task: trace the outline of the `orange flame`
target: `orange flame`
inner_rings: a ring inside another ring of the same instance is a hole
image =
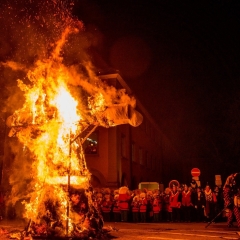
[[[62,59],[60,56],[61,49],[68,35],[76,30],[72,31],[68,27],[63,33],[61,38],[57,43],[51,58],[42,61],[38,60],[32,70],[28,71],[27,76],[31,83],[27,85],[18,79],[18,85],[24,93],[25,101],[23,107],[14,113],[12,125],[20,128],[17,134],[18,138],[24,145],[30,149],[34,156],[32,168],[32,174],[34,183],[30,197],[30,202],[24,201],[26,210],[25,217],[30,218],[37,222],[47,211],[45,204],[46,199],[60,204],[58,211],[58,217],[63,220],[67,219],[66,211],[68,198],[68,193],[65,188],[68,183],[68,175],[71,174],[70,181],[71,185],[77,188],[87,188],[90,180],[90,174],[87,169],[83,169],[84,155],[81,148],[76,141],[71,143],[73,137],[81,131],[81,123],[82,118],[79,112],[78,102],[72,95],[67,85],[68,80],[71,74],[67,68],[62,63]]]
[[[136,102],[134,98],[130,97],[122,90],[118,90],[103,83],[93,73],[91,64],[87,62],[85,68],[87,77],[83,74],[78,72],[74,67],[68,67],[63,64],[62,49],[69,35],[73,33],[77,33],[82,27],[81,23],[76,29],[73,23],[70,19],[71,24],[65,28],[59,40],[52,46],[55,46],[49,58],[39,60],[35,62],[34,67],[27,71],[27,67],[13,62],[8,62],[3,65],[8,66],[15,70],[21,69],[27,73],[28,84],[18,79],[18,86],[24,92],[25,101],[22,108],[17,110],[8,120],[8,126],[12,127],[9,136],[16,135],[21,143],[32,152],[32,167],[31,171],[32,181],[29,187],[30,192],[24,202],[26,210],[25,217],[37,222],[47,213],[46,201],[50,201],[59,206],[57,215],[60,220],[69,220],[67,214],[67,210],[69,196],[66,187],[70,183],[76,188],[82,188],[87,189],[89,186],[90,174],[86,167],[81,140],[77,141],[80,133],[89,124],[99,125],[107,127],[128,123],[130,110],[134,108]],[[88,95],[88,106],[82,107],[77,99],[71,90],[73,86],[80,86]],[[91,207],[91,198],[90,193],[87,193],[89,202]],[[75,215],[70,217],[78,219]]]

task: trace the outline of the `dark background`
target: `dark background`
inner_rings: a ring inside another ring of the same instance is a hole
[[[240,43],[240,6],[238,1],[141,1],[84,0],[86,1],[76,1],[74,8],[74,14],[83,21],[93,47],[112,69],[117,70],[159,125],[162,130],[169,138],[180,154],[184,168],[176,177],[186,181],[186,175],[192,167],[200,168],[203,183],[214,181],[214,174],[221,174],[224,179],[230,173],[240,171],[240,86],[239,82],[240,70],[239,65]]]

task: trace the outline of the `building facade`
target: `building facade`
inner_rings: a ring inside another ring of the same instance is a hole
[[[130,187],[131,189],[136,188],[140,182],[154,182],[165,183],[165,185],[171,180],[172,167],[179,159],[177,152],[172,146],[168,139],[164,135],[142,104],[137,99],[137,105],[136,109],[143,115],[143,121],[141,125],[137,127],[133,127],[129,124],[119,125],[115,127],[107,128],[99,127],[89,136],[84,145],[85,154],[88,168],[92,174],[92,185],[95,187],[109,187],[116,188],[124,185]],[[114,86],[117,88],[124,88],[128,94],[132,94],[131,90],[119,74],[110,74],[100,76],[101,79],[109,84]]]

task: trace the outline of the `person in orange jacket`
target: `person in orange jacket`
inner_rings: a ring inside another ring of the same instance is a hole
[[[103,218],[104,221],[106,222],[110,222],[110,213],[112,208],[112,204],[113,204],[111,200],[111,197],[109,193],[106,193],[104,196],[104,198],[102,202],[101,207]]]
[[[119,194],[115,194],[114,196],[113,205],[113,212],[114,222],[120,222],[121,220],[121,211],[119,207]]]
[[[147,213],[147,204],[146,193],[144,192],[143,191],[140,195],[139,205],[140,205],[139,211],[140,213],[140,221],[142,222],[146,222],[147,215],[146,211]]]
[[[121,213],[121,220],[122,222],[126,222],[128,221],[129,207],[129,203],[131,199],[131,196],[130,196],[128,187],[124,187],[126,186],[119,188],[119,206]]]
[[[215,196],[213,195],[215,195],[211,189],[209,185],[206,185],[204,192],[205,198],[205,205],[204,212],[206,219],[207,223],[208,222],[214,217],[214,200]]]
[[[184,185],[184,188],[182,192],[182,198],[181,205],[183,212],[183,218],[185,222],[190,222],[191,220],[191,210],[193,205],[192,200],[191,191],[187,185]]]
[[[163,216],[164,202],[164,194],[161,190],[161,192],[159,192],[159,205],[160,209],[159,216],[159,221],[161,222],[163,220]]]
[[[174,185],[173,184],[172,190],[170,196],[170,206],[172,209],[172,221],[177,222],[181,221],[180,220],[180,215],[181,199],[181,195],[179,191],[178,191],[176,186]]]
[[[139,221],[139,209],[140,205],[139,200],[139,196],[135,196],[133,199],[132,203],[131,203],[132,219],[134,223],[140,222]]]
[[[153,214],[153,222],[159,222],[160,206],[160,204],[159,195],[155,194],[153,196],[152,206]]]
[[[162,197],[163,199],[163,220],[168,221],[166,222],[172,221],[172,208],[170,206],[170,198],[171,190],[170,188],[166,188],[164,192]]]

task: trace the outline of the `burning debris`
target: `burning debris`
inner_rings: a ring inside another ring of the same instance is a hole
[[[84,73],[78,66],[65,64],[64,51],[69,38],[79,34],[83,31],[83,24],[71,16],[70,12],[62,6],[62,1],[46,1],[52,3],[59,10],[54,14],[61,15],[58,19],[64,20],[63,25],[56,24],[57,29],[54,34],[55,41],[47,44],[48,54],[42,54],[30,65],[7,60],[2,65],[15,71],[22,71],[24,80],[17,79],[19,89],[24,93],[24,104],[9,116],[6,123],[10,130],[8,136],[17,138],[22,146],[21,162],[29,158],[31,174],[25,184],[25,189],[19,190],[17,183],[12,184],[11,201],[14,205],[20,198],[25,207],[24,216],[30,222],[22,236],[43,237],[61,237],[86,238],[90,237],[100,239],[103,232],[103,220],[95,205],[90,184],[91,174],[88,170],[83,151],[82,145],[86,139],[98,126],[109,127],[128,123],[136,127],[142,122],[142,115],[135,110],[135,99],[129,96],[122,90],[118,90],[100,81],[94,73],[90,62],[86,63]],[[34,19],[34,23],[41,20],[41,24],[49,24],[43,15]],[[29,24],[31,19],[28,14]]]

